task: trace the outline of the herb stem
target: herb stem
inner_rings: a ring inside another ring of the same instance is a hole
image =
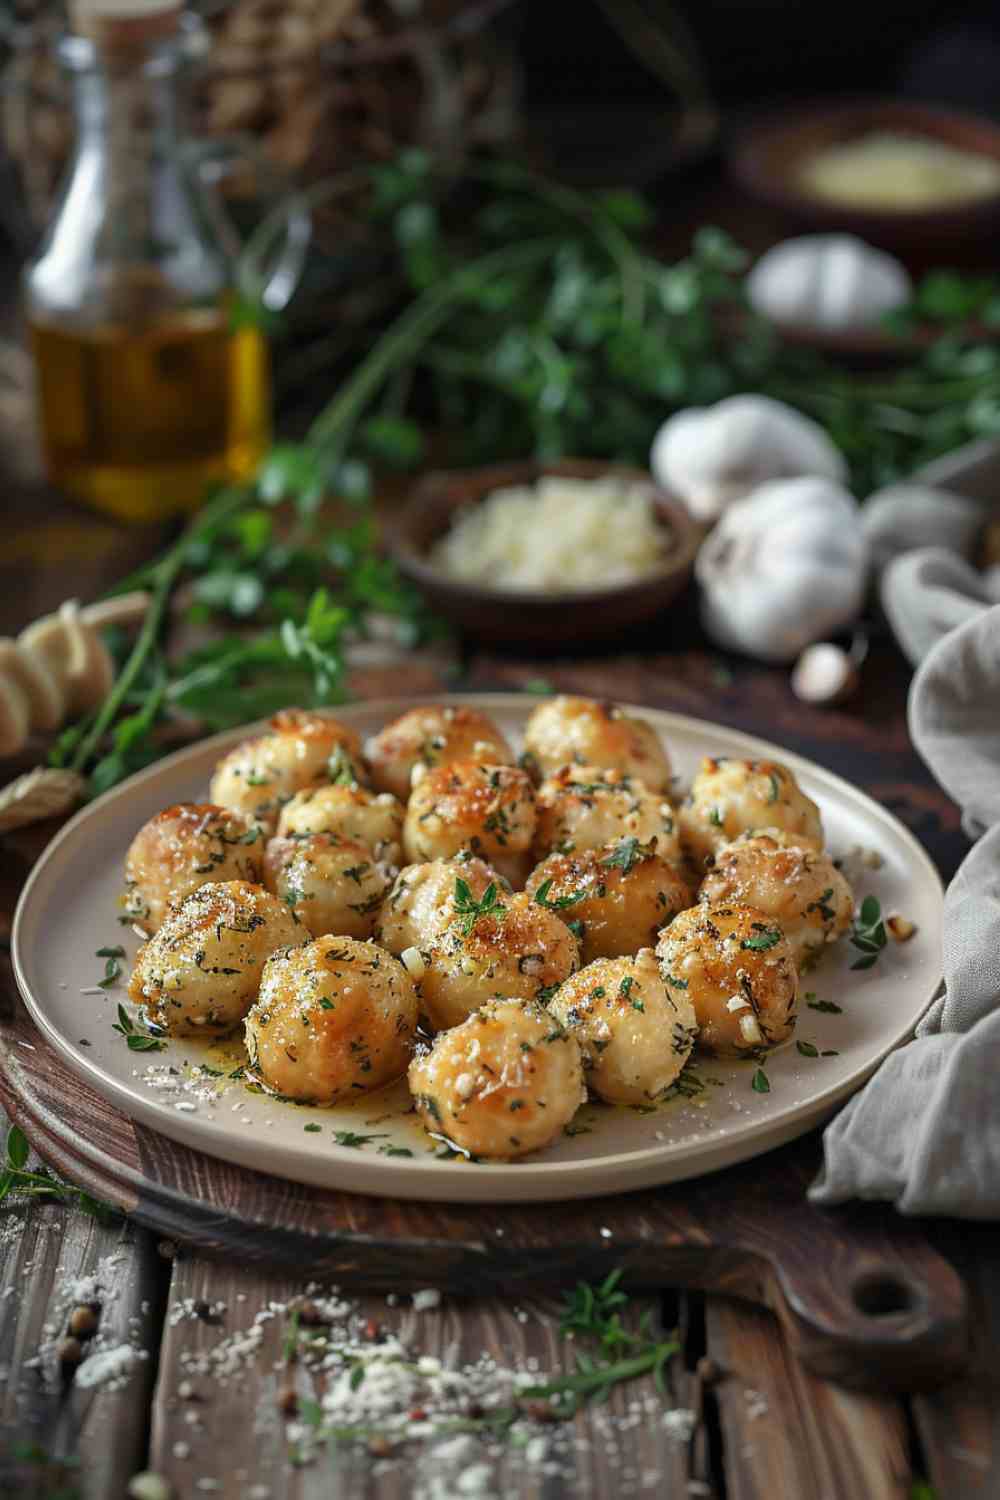
[[[149,576],[153,583],[151,600],[134,645],[113,687],[77,747],[69,768],[80,773],[97,749],[131,691],[133,685],[158,641],[169,604],[171,593],[186,559],[190,545],[205,527],[227,519],[248,502],[251,491],[241,488],[225,490],[199,511],[185,529],[181,537],[154,565]]]
[[[307,439],[308,445],[325,451],[332,456],[341,450],[366,403],[403,358],[414,355],[425,341],[447,320],[455,304],[461,301],[478,279],[550,260],[561,242],[553,236],[504,247],[458,267],[421,295],[399,316],[311,425]]]

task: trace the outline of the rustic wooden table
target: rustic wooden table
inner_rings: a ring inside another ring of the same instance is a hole
[[[570,1432],[545,1427],[543,1443],[486,1451],[487,1470],[443,1470],[437,1443],[410,1443],[401,1457],[350,1444],[303,1468],[290,1463],[281,1395],[281,1319],[267,1314],[304,1289],[310,1270],[296,1277],[186,1251],[127,1219],[106,1227],[74,1208],[8,1200],[0,1210],[0,1495],[113,1500],[126,1494],[130,1476],[147,1469],[165,1477],[175,1498],[214,1495],[252,1500],[455,1495],[631,1497],[649,1494],[805,1500],[972,1500],[997,1495],[993,1459],[1000,1437],[1000,1235],[992,1225],[928,1225],[928,1234],[961,1270],[972,1304],[973,1346],[968,1374],[932,1394],[857,1394],[812,1376],[796,1361],[772,1313],[726,1296],[670,1289],[633,1299],[634,1316],[649,1308],[659,1326],[678,1328],[682,1350],[669,1369],[667,1402],[646,1376],[616,1391],[609,1404],[582,1411]],[[608,656],[525,662],[473,652],[458,662],[439,650],[407,666],[412,691],[509,689],[543,676],[558,688],[666,707],[764,733],[852,778],[909,823],[948,878],[965,850],[956,810],[935,786],[910,749],[904,720],[908,670],[889,640],[876,638],[857,698],[838,710],[809,710],[791,698],[785,673],[718,656],[701,636],[684,602],[655,631]],[[0,635],[73,595],[89,598],[157,540],[120,530],[21,488],[6,500],[0,556]],[[505,1363],[557,1372],[573,1355],[558,1334],[558,1287],[550,1298],[445,1299],[439,1308],[420,1312],[409,1300],[362,1295],[355,1310],[385,1333],[398,1332],[425,1353],[473,1360],[485,1352]],[[44,1350],[65,1329],[66,1303],[84,1295],[73,1283],[95,1274],[102,1285],[104,1336],[145,1351],[118,1383],[83,1389],[60,1380]],[[0,849],[0,943],[5,945],[18,886],[52,829],[12,836]],[[373,696],[396,688],[393,663],[367,662],[355,673],[354,692]],[[696,1413],[690,1436],[660,1414],[676,1407]],[[8,1011],[19,1004],[3,954],[0,993]],[[890,1235],[895,1215],[877,1210]],[[249,1336],[254,1358],[240,1357]]]

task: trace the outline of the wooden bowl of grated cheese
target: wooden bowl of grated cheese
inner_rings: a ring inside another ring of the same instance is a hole
[[[564,460],[548,463],[530,461],[468,470],[429,473],[418,483],[386,537],[401,573],[419,587],[433,609],[467,635],[497,645],[556,648],[608,640],[658,617],[687,584],[703,533],[680,503],[655,485],[645,471],[595,460]]]

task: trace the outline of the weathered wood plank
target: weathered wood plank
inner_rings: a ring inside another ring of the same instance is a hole
[[[298,1469],[289,1462],[289,1440],[297,1438],[295,1418],[289,1427],[279,1405],[293,1388],[300,1399],[321,1397],[325,1382],[301,1363],[289,1368],[283,1358],[288,1303],[303,1296],[304,1283],[233,1264],[195,1258],[176,1260],[153,1410],[150,1466],[183,1495],[211,1494],[225,1500],[290,1500],[336,1500],[337,1495],[389,1500],[448,1493],[458,1473],[482,1463],[489,1474],[489,1492],[552,1500],[561,1495],[597,1500],[652,1494],[685,1494],[692,1446],[673,1435],[662,1413],[688,1399],[690,1378],[679,1362],[667,1375],[673,1385],[666,1402],[648,1377],[617,1388],[606,1405],[588,1407],[570,1424],[537,1424],[503,1443],[450,1432],[373,1453],[365,1441],[341,1442]],[[558,1310],[552,1302],[491,1300],[445,1302],[437,1309],[417,1311],[408,1296],[391,1305],[382,1297],[351,1297],[350,1327],[397,1339],[414,1351],[458,1370],[482,1360],[545,1376],[572,1368],[574,1347],[560,1336]],[[645,1304],[635,1303],[629,1317],[637,1318]]]
[[[980,1225],[970,1235],[953,1229],[947,1237],[947,1250],[961,1270],[970,1299],[970,1321],[973,1338],[972,1356],[967,1376],[913,1402],[913,1412],[930,1480],[941,1497],[961,1496],[963,1500],[991,1500],[996,1493],[996,1477],[1000,1460],[1000,1282],[997,1269],[1000,1264],[1000,1227]]]
[[[773,1500],[777,1496],[814,1496],[829,1500],[852,1500],[862,1496],[877,1500],[903,1500],[910,1494],[911,1474],[904,1409],[895,1399],[852,1392],[813,1377],[791,1354],[772,1314],[718,1295],[707,1298],[706,1323],[709,1354],[721,1368],[724,1376],[713,1389],[718,1406],[724,1442],[728,1500]]]
[[[162,1264],[149,1233],[123,1221],[104,1226],[88,1213],[56,1204],[7,1200],[0,1210],[0,1493],[15,1496],[56,1493],[61,1473],[72,1479],[79,1500],[103,1500],[124,1494],[128,1479],[145,1465],[148,1406],[152,1389],[160,1322]],[[82,1295],[100,1302],[96,1334],[84,1344],[85,1358],[69,1381],[60,1366],[57,1347],[67,1331],[68,1318]],[[123,1349],[121,1375],[110,1383],[86,1384],[104,1355]]]

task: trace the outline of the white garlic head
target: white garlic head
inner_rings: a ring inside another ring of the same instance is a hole
[[[848,472],[842,455],[819,425],[786,404],[765,396],[743,395],[726,398],[710,408],[689,408],[670,417],[655,436],[651,453],[651,468],[657,483],[683,501],[694,517],[705,522],[716,520],[729,505],[739,500],[766,481],[812,475],[843,482]]]
[[[912,295],[912,283],[904,266],[893,257],[852,235],[810,235],[789,239],[769,249],[746,277],[747,294],[754,311],[778,324],[806,326],[832,332],[869,328],[887,313],[904,305]]]
[[[730,507],[704,543],[696,561],[696,574],[703,591],[702,611],[706,629],[718,643],[770,662],[791,661],[806,645],[825,638],[854,621],[863,604],[867,578],[868,549],[855,501],[843,487],[827,479],[802,478],[765,484],[737,504]]]

